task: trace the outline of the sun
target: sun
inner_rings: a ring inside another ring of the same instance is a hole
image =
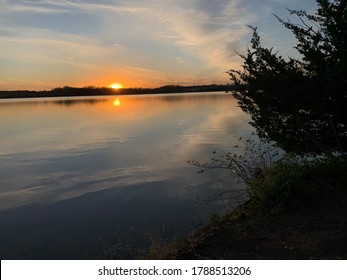
[[[123,88],[123,86],[119,83],[114,83],[109,86],[109,87],[116,90],[119,89]]]

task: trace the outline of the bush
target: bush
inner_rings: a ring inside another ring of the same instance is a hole
[[[293,209],[307,206],[307,203],[313,203],[317,200],[321,201],[322,198],[340,194],[347,191],[347,161],[345,157],[340,157],[334,160],[326,159],[318,159],[310,161],[307,160],[301,161],[297,159],[285,158],[277,162],[263,173],[263,177],[258,178],[250,183],[250,191],[254,204],[261,209]]]

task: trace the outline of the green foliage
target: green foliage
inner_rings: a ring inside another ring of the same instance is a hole
[[[244,61],[242,70],[231,70],[227,71],[236,86],[232,92],[233,96],[238,100],[240,107],[252,117],[251,123],[257,130],[260,137],[273,140],[286,151],[302,154],[322,154],[331,155],[335,152],[345,153],[347,148],[347,117],[345,111],[347,100],[347,1],[339,1],[317,0],[318,9],[315,15],[311,15],[302,10],[289,10],[290,14],[297,17],[298,23],[283,20],[277,17],[280,23],[293,32],[298,42],[295,47],[302,56],[300,60],[291,58],[285,59],[271,49],[261,46],[260,38],[256,28],[250,27],[253,31],[253,36],[246,55],[240,54]]]
[[[253,202],[258,209],[293,209],[303,207],[307,207],[307,204],[316,200],[321,201],[332,195],[338,195],[343,192],[346,193],[347,177],[347,162],[346,158],[341,157],[334,160],[328,159],[318,159],[311,161],[300,161],[296,159],[286,157],[277,162],[263,173],[263,177],[254,180],[250,185],[250,190]]]

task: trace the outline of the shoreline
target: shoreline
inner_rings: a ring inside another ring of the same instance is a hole
[[[232,212],[225,214],[212,216],[209,224],[202,229],[194,232],[186,239],[169,243],[167,248],[150,250],[147,259],[165,259],[188,260],[196,259],[215,260],[221,259],[228,260],[343,260],[347,259],[347,162],[343,158],[341,162],[319,163],[310,167],[304,166],[295,167],[284,171],[292,174],[286,182],[290,189],[284,190],[274,196],[270,187],[267,191],[268,198],[264,201],[260,201],[259,197],[255,196]],[[269,182],[269,177],[261,179],[266,187]],[[276,176],[284,178],[284,173],[277,172]],[[275,191],[278,191],[280,186],[276,183]]]
[[[0,91],[0,99],[38,98],[63,97],[83,97],[120,95],[134,95],[157,94],[185,93],[204,92],[218,92],[222,91],[227,92],[231,90],[232,86],[230,85],[210,85],[188,86],[178,86],[175,85],[171,86],[165,86],[157,88],[123,88],[119,89],[86,87],[82,88],[67,87],[57,88],[51,90],[45,91],[13,90],[15,91]]]

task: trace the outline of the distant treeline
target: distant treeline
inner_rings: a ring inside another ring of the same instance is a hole
[[[26,90],[8,91],[0,91],[0,98],[27,98],[50,97],[56,97],[79,96],[88,96],[111,95],[115,95],[148,94],[171,93],[207,92],[220,91],[230,91],[232,87],[231,85],[219,85],[214,84],[210,85],[187,86],[173,85],[168,85],[156,88],[125,88],[114,90],[116,89],[109,88],[87,87],[79,88],[66,86],[53,89],[49,91],[30,91]]]

